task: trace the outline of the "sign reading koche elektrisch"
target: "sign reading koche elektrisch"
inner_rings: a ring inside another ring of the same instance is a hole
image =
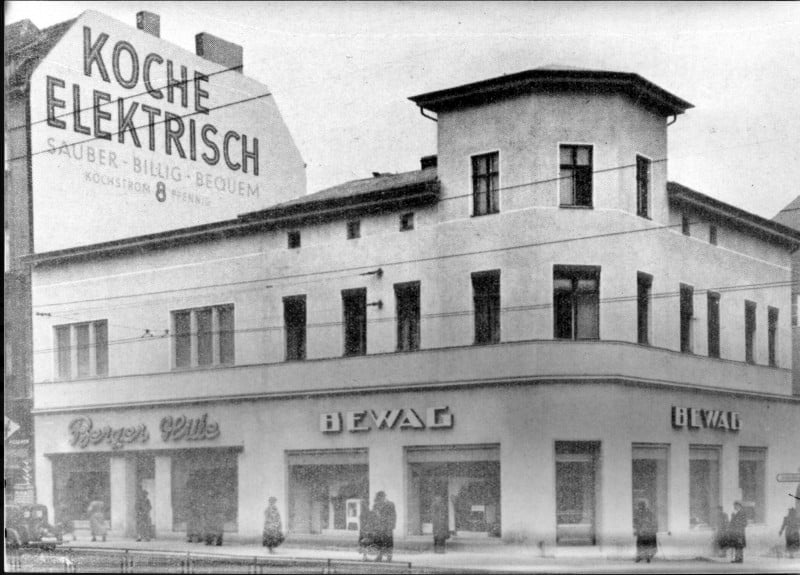
[[[303,195],[305,191],[304,164],[267,87],[244,76],[240,71],[227,69],[162,40],[90,10],[81,15],[38,66],[31,79],[31,142],[33,181],[35,251],[42,252],[126,238],[229,219]]]

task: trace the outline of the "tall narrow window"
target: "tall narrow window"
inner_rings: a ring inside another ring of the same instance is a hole
[[[102,320],[94,322],[95,346],[95,353],[96,375],[101,376],[107,375],[108,371],[108,330],[107,321]]]
[[[366,354],[367,338],[366,307],[366,296],[367,292],[365,288],[360,288],[342,291],[343,310],[344,320],[344,339],[345,337],[344,355],[349,356]]]
[[[64,380],[72,379],[71,350],[70,326],[59,326],[55,328],[57,355],[57,370],[58,378]]]
[[[769,365],[773,367],[777,365],[777,338],[778,316],[778,309],[773,307],[768,307],[768,357]]]
[[[756,328],[756,303],[751,301],[745,301],[745,361],[749,363],[755,363],[755,355],[754,351]]]
[[[639,272],[637,276],[637,305],[638,343],[643,344],[649,344],[650,305],[651,299],[652,277],[651,275]]]
[[[561,205],[568,206],[577,206],[592,207],[592,146],[560,145],[560,185]]]
[[[715,512],[720,503],[720,451],[718,447],[712,446],[702,446],[690,445],[689,454],[690,494],[690,525],[694,527],[702,525],[710,526]]]
[[[77,377],[81,378],[89,376],[91,372],[90,359],[90,341],[89,324],[75,325],[74,330],[76,336],[77,358]]]
[[[234,305],[215,306],[172,312],[174,340],[174,361],[177,368],[231,364],[235,361],[234,338]]]
[[[685,284],[680,284],[680,352],[693,353],[693,328],[692,324],[694,316],[693,307],[693,287]]]
[[[420,282],[412,282],[394,285],[395,290],[397,323],[397,351],[413,351],[419,349],[420,298]]]
[[[651,168],[651,160],[637,155],[636,160],[637,201],[637,215],[644,217],[650,217],[650,190]]]
[[[488,154],[473,156],[472,161],[473,205],[473,214],[477,216],[499,212],[498,190],[499,186],[499,152],[493,152]]]
[[[683,215],[681,219],[681,223],[682,231],[683,235],[688,236],[690,236],[690,222],[688,216],[684,215]]]
[[[710,225],[709,228],[709,243],[713,245],[717,245],[718,241],[718,233],[717,226],[715,225]]]
[[[414,212],[410,212],[400,215],[400,231],[409,231],[414,229]]]
[[[355,239],[360,238],[360,220],[354,220],[353,221],[349,221],[346,225],[347,239]]]
[[[306,295],[301,295],[284,298],[284,318],[286,334],[286,360],[301,360],[306,358]]]
[[[599,294],[600,268],[589,266],[554,266],[554,337],[561,339],[599,339]]]
[[[500,270],[494,270],[485,272],[477,272],[472,274],[475,328],[475,344],[488,344],[500,342]]]
[[[765,486],[766,464],[766,448],[739,447],[739,485],[742,495],[742,503],[749,520],[758,523],[763,523],[765,518]]]
[[[301,248],[301,235],[299,230],[293,230],[288,232],[287,237],[287,244],[289,249]]]
[[[707,292],[707,322],[708,344],[708,353],[709,357],[720,358],[720,297],[719,293],[713,292]]]

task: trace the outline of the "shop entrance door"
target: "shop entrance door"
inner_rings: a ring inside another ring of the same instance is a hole
[[[594,545],[596,541],[596,493],[597,489],[596,472],[596,462],[599,451],[599,442],[556,442],[556,493],[557,527],[556,539],[559,545]]]

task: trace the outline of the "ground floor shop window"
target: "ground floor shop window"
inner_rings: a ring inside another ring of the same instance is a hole
[[[750,521],[757,523],[763,523],[765,510],[765,482],[766,448],[739,447],[739,485],[742,495],[742,503]]]
[[[56,458],[53,463],[54,497],[55,522],[60,523],[65,522],[88,521],[89,517],[88,511],[90,504],[94,501],[103,501],[107,522],[111,520],[110,460],[107,455],[93,454],[77,454]]]
[[[433,527],[432,509],[435,498],[440,497],[447,505],[447,522],[451,533],[461,536],[501,536],[500,495],[500,474],[499,445],[480,445],[475,446],[438,446],[410,447],[406,449],[406,459],[408,466],[408,531],[410,535],[431,534]]]
[[[369,495],[369,478],[368,455],[366,449],[348,450],[320,450],[287,452],[289,475],[289,508],[288,527],[290,531],[297,533],[322,534],[358,531],[361,508],[368,503]]]
[[[632,501],[634,514],[640,503],[644,503],[655,519],[657,531],[666,531],[668,527],[668,508],[667,504],[668,484],[668,469],[669,447],[665,445],[634,444],[632,456]]]
[[[217,523],[222,520],[224,532],[236,532],[238,528],[238,452],[226,450],[199,450],[181,453],[172,457],[172,490],[173,530],[190,534],[201,534],[203,524],[208,522]]]
[[[595,525],[596,521],[597,477],[597,469],[601,443],[592,441],[580,441],[576,442],[556,441],[556,488],[557,544],[562,545],[592,545],[596,544]]]
[[[708,526],[712,524],[713,516],[720,504],[720,474],[719,470],[720,452],[720,447],[692,445],[689,453],[690,493],[690,523],[691,527]]]

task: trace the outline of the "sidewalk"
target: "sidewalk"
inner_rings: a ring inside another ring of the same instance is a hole
[[[424,567],[501,572],[541,572],[562,573],[577,572],[610,573],[626,571],[647,573],[682,572],[747,573],[756,572],[800,572],[800,558],[746,557],[744,564],[732,564],[722,559],[680,559],[666,560],[656,557],[650,564],[614,559],[606,559],[577,554],[555,558],[541,557],[537,549],[525,546],[499,544],[470,550],[461,547],[440,555],[427,550],[396,549],[392,563],[399,564],[410,563],[416,567]],[[169,539],[139,542],[126,538],[111,538],[106,543],[83,540],[65,542],[65,547],[91,547],[157,551],[245,557],[273,558],[277,560],[308,559],[343,561],[361,560],[356,548],[315,547],[289,541],[280,547],[271,556],[263,546],[227,543],[220,547],[188,542],[181,539]]]

